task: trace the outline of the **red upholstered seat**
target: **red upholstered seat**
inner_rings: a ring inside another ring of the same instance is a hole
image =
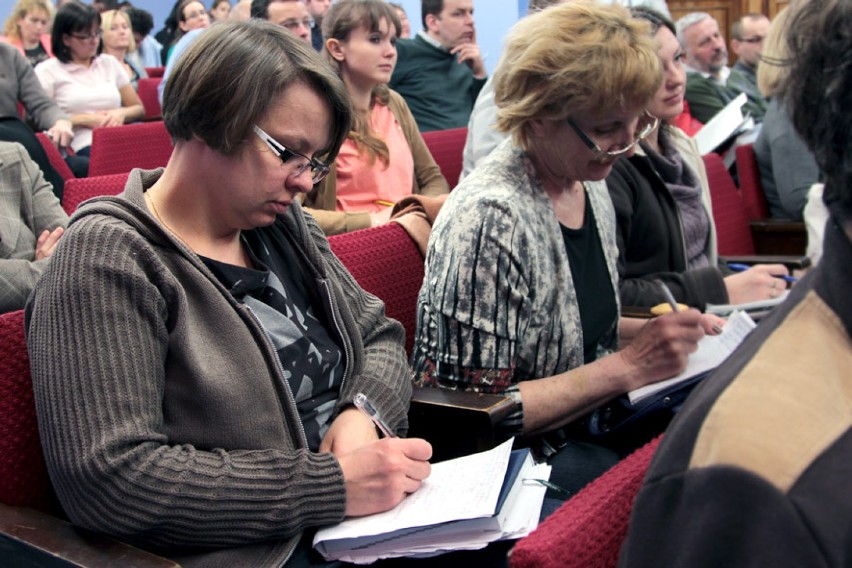
[[[164,66],[160,66],[156,67],[146,67],[145,70],[149,78],[159,78],[163,77],[165,68]]]
[[[467,127],[425,132],[421,134],[429,150],[447,181],[451,190],[457,185],[463,166],[463,151],[467,136]]]
[[[137,88],[137,92],[143,104],[145,111],[144,119],[147,121],[160,119],[162,115],[161,107],[158,96],[158,87],[163,77],[152,77],[139,79]]]
[[[770,217],[768,204],[762,187],[760,175],[753,144],[743,144],[736,147],[736,161],[740,190],[748,219],[765,219]]]
[[[399,321],[405,328],[407,353],[411,352],[416,323],[416,301],[424,276],[424,261],[417,247],[403,228],[396,222],[377,227],[329,237],[331,248],[362,288],[383,300],[386,307],[386,315]]]
[[[122,192],[125,186],[129,172],[124,173],[102,176],[83,178],[75,178],[66,182],[62,205],[67,214],[71,215],[82,202],[93,197],[103,195],[116,195]]]
[[[44,149],[50,163],[53,168],[62,178],[66,182],[71,179],[76,179],[72,171],[51,139],[43,132],[37,132],[36,136],[40,143]]]
[[[755,255],[755,248],[751,230],[741,195],[734,183],[721,158],[715,152],[703,156],[709,182],[714,220],[717,233],[718,253],[723,256],[738,255]]]
[[[152,169],[166,166],[173,150],[172,141],[162,121],[128,124],[115,127],[104,127],[93,129],[88,176],[98,176],[128,172],[134,168]]]
[[[28,507],[51,512],[58,510],[54,499],[42,453],[38,432],[27,348],[25,342],[23,310],[0,315],[0,405],[0,503],[21,507]]]
[[[621,547],[626,537],[632,507],[654,452],[662,437],[658,437],[628,456],[565,503],[545,520],[533,533],[518,542],[513,549],[510,558],[511,568],[609,568],[616,566]]]

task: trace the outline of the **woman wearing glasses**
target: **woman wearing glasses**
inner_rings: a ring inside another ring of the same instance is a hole
[[[397,60],[396,43],[400,22],[393,7],[382,0],[343,0],[333,4],[323,18],[324,55],[338,73],[346,86],[355,114],[352,129],[344,143],[328,177],[306,196],[304,204],[317,219],[327,234],[335,234],[374,226],[388,221],[393,205],[400,200],[413,194],[431,196],[443,195],[449,192],[448,184],[426,146],[408,107],[403,98],[387,86]]]
[[[655,123],[644,111],[659,86],[661,71],[653,44],[642,25],[631,20],[625,8],[579,1],[542,10],[520,21],[511,32],[494,78],[498,129],[511,134],[449,195],[430,236],[424,283],[419,296],[418,326],[412,358],[418,384],[506,394],[517,400],[518,410],[501,425],[552,459],[554,482],[575,490],[616,462],[619,451],[575,440],[583,435],[579,419],[613,398],[638,387],[673,376],[682,369],[708,324],[695,309],[641,322],[619,317],[614,216],[604,180],[618,155],[628,155]]]
[[[642,140],[634,155],[618,161],[606,181],[615,207],[617,222],[618,265],[621,303],[626,306],[652,306],[660,302],[658,279],[664,281],[678,301],[703,310],[706,304],[742,303],[776,297],[783,289],[783,281],[774,276],[788,274],[784,265],[759,265],[749,270],[735,274],[719,263],[716,247],[716,237],[710,202],[709,186],[704,164],[694,142],[681,131],[667,122],[682,113],[685,83],[684,54],[676,38],[674,25],[668,18],[649,8],[639,7],[632,10],[633,16],[650,24],[664,72],[662,84],[647,108],[650,113],[661,120],[661,124]]]
[[[272,23],[256,21],[217,23],[186,50],[168,82],[163,115],[176,147],[165,170],[131,172],[123,195],[95,198],[79,209],[31,300],[28,344],[48,466],[66,514],[78,525],[117,536],[192,566],[305,566],[311,528],[393,508],[429,474],[430,445],[421,439],[379,438],[371,420],[351,405],[357,393],[365,394],[394,433],[404,433],[411,388],[400,323],[385,318],[383,303],[360,289],[332,252],[319,227],[294,201],[324,177],[348,130],[351,114],[343,84],[310,46]]]
[[[54,20],[51,41],[55,57],[36,66],[35,72],[46,93],[65,112],[70,115],[74,133],[70,146],[76,154],[67,161],[77,177],[85,177],[88,170],[88,156],[94,127],[117,126],[144,118],[144,108],[120,62],[110,55],[101,54],[101,15],[90,6],[72,2],[59,7]]]

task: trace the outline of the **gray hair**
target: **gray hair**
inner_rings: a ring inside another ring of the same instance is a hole
[[[684,31],[693,25],[712,17],[709,13],[703,12],[691,12],[678,19],[675,25],[677,38],[682,48],[686,47],[684,36]]]

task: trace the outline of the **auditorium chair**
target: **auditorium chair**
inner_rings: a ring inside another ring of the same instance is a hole
[[[51,165],[60,176],[66,182],[71,179],[75,179],[75,176],[65,161],[61,153],[51,139],[43,132],[37,132],[36,136],[45,152]]]
[[[622,460],[563,504],[542,522],[536,530],[516,543],[509,556],[511,568],[614,568],[617,564],[621,547],[626,537],[633,505],[655,451],[661,439],[661,435]]]
[[[713,215],[717,235],[718,253],[728,261],[748,264],[763,263],[781,263],[787,265],[790,270],[803,268],[809,265],[809,261],[804,254],[804,243],[800,248],[794,243],[784,242],[781,236],[773,246],[756,246],[754,235],[763,231],[750,222],[746,213],[742,198],[719,154],[711,153],[702,157],[706,167],[709,182]]]
[[[424,260],[414,242],[400,224],[389,223],[378,227],[333,236],[329,238],[331,248],[362,288],[382,299],[386,307],[386,315],[400,322],[404,326],[406,337],[406,351],[410,356],[416,325],[416,302],[424,275]],[[452,391],[443,389],[415,387],[409,414],[409,435],[428,439],[433,444],[433,462],[488,449],[503,440],[496,432],[495,425],[514,410],[514,402],[505,396]]]
[[[740,192],[747,217],[750,221],[751,229],[756,249],[763,254],[803,254],[807,244],[807,236],[804,223],[786,219],[771,219],[767,201],[762,187],[760,175],[753,144],[743,144],[736,147],[736,160]]]
[[[116,174],[83,178],[76,178],[66,181],[62,204],[64,210],[70,217],[82,202],[93,197],[104,195],[116,195],[123,192],[129,173],[129,172]]]
[[[101,127],[93,129],[88,176],[98,176],[128,172],[134,168],[152,169],[165,166],[170,158],[173,148],[171,139],[162,121],[153,121],[127,124],[114,127]]]
[[[25,339],[23,310],[0,315],[0,426],[0,566],[59,566],[164,568],[177,566],[173,562],[112,539],[76,527],[65,520],[51,487],[42,453],[36,418],[28,355]]]
[[[145,67],[145,71],[149,78],[162,78],[164,74],[165,68],[164,66],[159,66],[155,67]]]
[[[137,93],[143,105],[145,111],[144,120],[147,121],[159,120],[162,116],[162,112],[158,94],[158,87],[163,77],[139,78],[137,89]]]
[[[463,151],[467,136],[467,127],[433,131],[422,133],[423,138],[432,156],[441,170],[451,190],[457,185],[463,166]]]

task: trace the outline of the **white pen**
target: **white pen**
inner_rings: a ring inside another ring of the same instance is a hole
[[[656,280],[663,294],[666,301],[670,306],[673,312],[675,313],[680,311],[678,304],[672,293],[665,283],[660,280]]]
[[[367,415],[367,416],[382,433],[388,438],[395,438],[396,436],[382,419],[375,408],[369,400],[366,395],[362,393],[358,393],[354,398],[353,402],[355,406]]]

